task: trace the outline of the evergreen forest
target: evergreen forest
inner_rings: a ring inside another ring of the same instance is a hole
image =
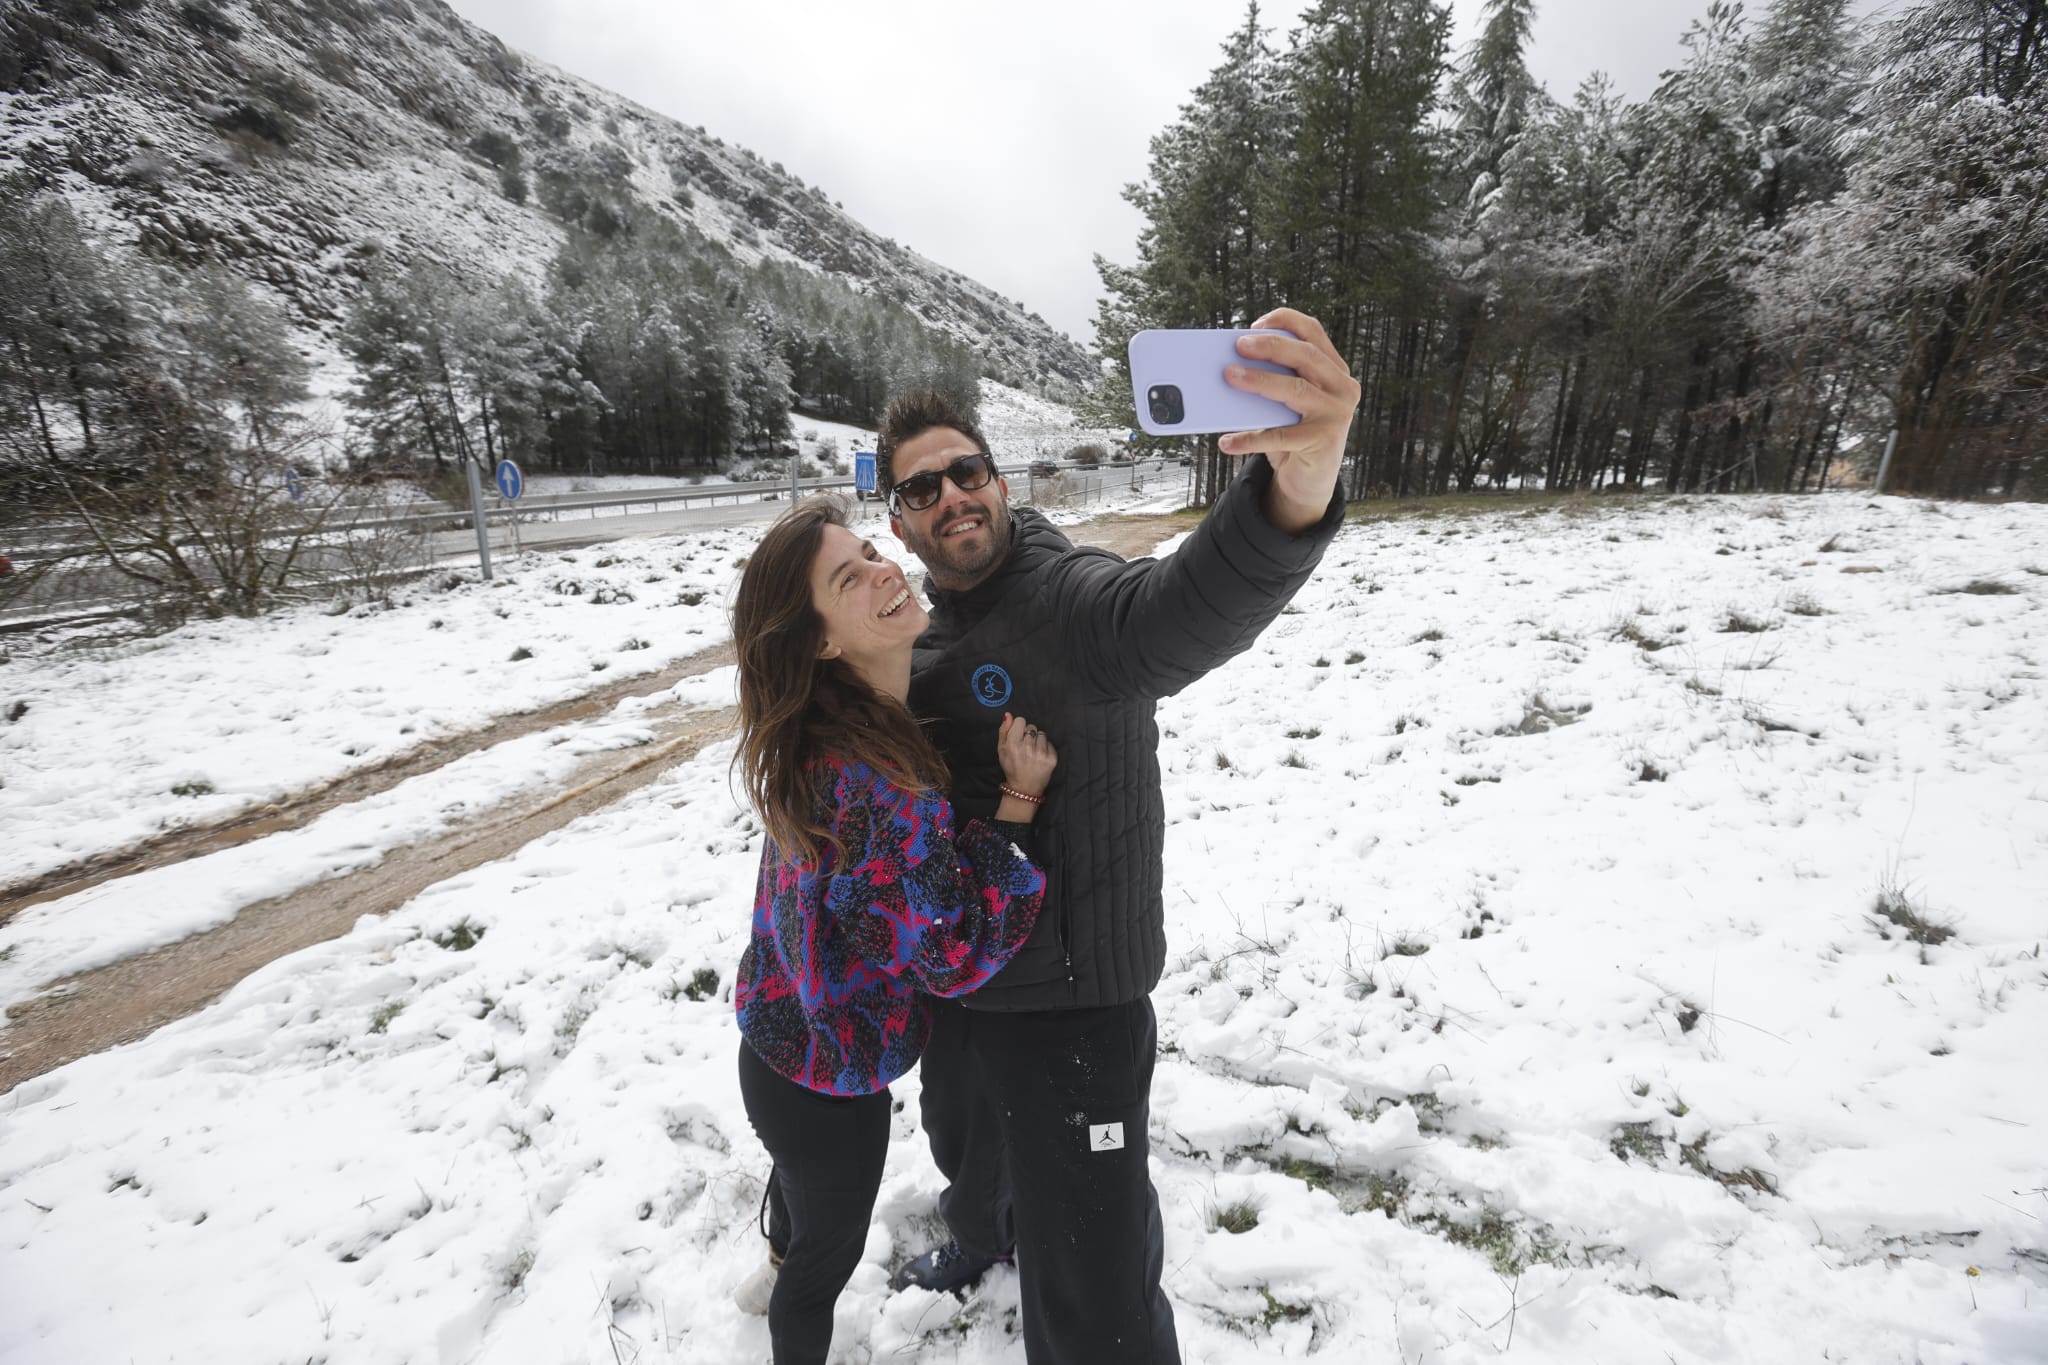
[[[339,447],[354,472],[426,476],[511,457],[530,470],[598,475],[774,471],[796,447],[789,425],[792,408],[834,420],[869,421],[897,387],[937,386],[973,413],[978,399],[979,360],[893,302],[858,293],[840,279],[769,259],[745,266],[726,248],[655,213],[621,219],[604,233],[573,227],[539,288],[487,266],[463,276],[430,260],[375,259],[334,337],[348,367],[341,431],[310,431],[303,417],[312,375],[283,307],[230,269],[190,268],[100,246],[63,196],[20,174],[0,179],[0,509],[47,514],[151,480],[202,488],[222,462],[249,454],[316,462]]]
[[[1281,42],[1253,3],[1209,76],[1152,144],[1148,178],[1125,192],[1147,222],[1132,266],[1102,260],[1097,348],[1121,365],[1128,337],[1146,327],[1242,327],[1282,302],[1321,318],[1365,390],[1346,470],[1351,497],[1431,494],[1491,487],[1809,490],[1873,474],[1886,446],[1896,446],[1886,488],[1949,496],[2044,496],[2048,484],[2048,0],[1914,0],[1860,23],[1845,0],[1768,0],[1754,11],[1720,0],[1683,36],[1684,59],[1643,102],[1626,101],[1601,74],[1560,99],[1531,78],[1528,60],[1537,0],[1486,0],[1477,40],[1451,51],[1449,6],[1430,0],[1319,0]],[[1097,421],[1131,421],[1127,380],[1097,394]],[[1205,501],[1229,473],[1212,445],[1202,467]]]

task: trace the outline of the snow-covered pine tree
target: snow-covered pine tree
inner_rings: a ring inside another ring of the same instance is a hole
[[[1831,199],[1844,184],[1846,153],[1858,101],[1866,82],[1866,65],[1859,51],[1861,30],[1849,13],[1849,0],[1772,0],[1747,49],[1756,177],[1752,214],[1758,225],[1769,231],[1802,206]]]
[[[169,269],[158,271],[138,297],[138,308],[147,310],[140,341],[219,448],[245,441],[258,453],[273,451],[297,417],[296,409],[306,398],[311,367],[294,345],[289,317],[275,301],[261,296],[240,276],[213,265],[189,271]]]
[[[1953,495],[2035,488],[2048,476],[2036,447],[2048,409],[2048,226],[2048,5],[2041,0],[1925,0],[1888,25],[1880,40],[1880,70],[1869,94],[1845,192],[1796,216],[1783,266],[1758,286],[1809,302],[1809,334],[1859,339],[1863,347],[1840,355],[1836,363],[1864,369],[1900,435],[1891,488]]]
[[[460,413],[447,399],[450,366],[444,320],[454,288],[444,271],[426,267],[373,270],[344,319],[337,341],[355,367],[346,401],[368,441],[373,460],[401,467],[429,457],[438,471],[469,457],[469,443],[460,423]]]
[[[131,292],[126,263],[107,256],[89,241],[69,203],[26,172],[0,178],[0,412],[7,414],[4,455],[26,463],[99,460],[103,454],[99,429],[136,363],[136,322],[125,300]]]
[[[1269,221],[1275,236],[1275,274],[1281,295],[1319,316],[1367,389],[1351,446],[1349,488],[1354,497],[1381,483],[1403,493],[1418,488],[1423,472],[1416,457],[1430,448],[1430,423],[1442,417],[1427,363],[1440,329],[1438,270],[1428,233],[1439,215],[1439,139],[1431,121],[1447,54],[1449,9],[1430,0],[1321,0],[1303,15],[1282,66],[1295,148],[1273,183]]]
[[[1501,181],[1517,153],[1532,105],[1544,101],[1544,93],[1525,63],[1536,8],[1535,0],[1487,0],[1481,31],[1457,69],[1451,88],[1453,192],[1457,195],[1455,210],[1460,231],[1481,237],[1481,259],[1490,224],[1499,214]]]
[[[1605,468],[1615,431],[1649,423],[1680,393],[1664,478],[1672,489],[1755,487],[1755,469],[1744,437],[1758,365],[1755,347],[1742,329],[1736,279],[1756,181],[1756,136],[1748,73],[1748,43],[1741,4],[1716,0],[1681,39],[1689,54],[1648,101],[1633,110],[1629,130],[1639,168],[1623,201],[1622,228],[1609,253],[1610,279],[1622,287],[1610,312],[1616,333],[1588,371],[1600,382],[1600,402],[1587,404],[1581,442],[1562,456],[1583,474]]]
[[[1786,247],[1778,229],[1803,207],[1827,202],[1842,189],[1866,69],[1856,25],[1849,14],[1847,0],[1773,0],[1748,45],[1749,100],[1752,112],[1754,175],[1748,206],[1752,233],[1743,280],[1754,282],[1762,262]],[[1757,387],[1762,400],[1755,438],[1761,484],[1788,489],[1807,487],[1818,464],[1823,476],[1858,388],[1797,326],[1787,327],[1786,299],[1751,294],[1745,309],[1745,326],[1755,345],[1767,348]]]
[[[1266,211],[1273,169],[1292,150],[1285,137],[1285,117],[1275,85],[1272,54],[1257,3],[1251,3],[1241,24],[1222,45],[1223,58],[1181,109],[1177,121],[1152,139],[1147,180],[1125,187],[1124,197],[1146,217],[1133,268],[1095,260],[1105,290],[1096,321],[1096,346],[1111,366],[1090,418],[1105,426],[1135,424],[1129,404],[1128,340],[1147,327],[1231,327],[1244,325],[1278,301],[1274,292]],[[1206,442],[1196,499],[1206,505],[1220,490],[1224,465],[1212,440]]]
[[[556,324],[538,307],[523,282],[507,276],[474,288],[439,266],[423,262],[404,269],[374,272],[345,320],[338,339],[357,369],[347,399],[376,459],[402,467],[430,459],[438,472],[467,460],[486,476],[500,458],[528,458],[541,447],[541,419],[547,375],[561,363]]]
[[[1454,480],[1461,492],[1471,490],[1481,465],[1515,444],[1527,384],[1516,384],[1513,341],[1495,336],[1491,325],[1501,318],[1501,238],[1516,231],[1502,183],[1515,166],[1531,111],[1547,99],[1526,66],[1525,54],[1535,13],[1534,0],[1487,0],[1481,32],[1454,75],[1450,97],[1452,116],[1447,172],[1447,230],[1443,253],[1447,322],[1439,362],[1439,381],[1447,393],[1436,462],[1429,481],[1432,491],[1442,491]]]

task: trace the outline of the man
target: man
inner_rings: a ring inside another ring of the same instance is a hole
[[[925,563],[933,621],[915,651],[910,700],[952,768],[956,818],[989,814],[1002,796],[994,743],[1006,710],[1031,717],[1059,746],[1061,765],[1039,811],[1036,856],[1049,880],[1038,928],[1016,958],[970,1001],[944,1003],[922,1065],[924,1126],[948,1188],[940,1206],[954,1240],[910,1262],[898,1280],[946,1290],[967,1282],[1016,1248],[1027,1358],[1034,1365],[1178,1363],[1173,1317],[1160,1283],[1164,1237],[1147,1165],[1149,1098],[1157,1035],[1149,994],[1164,970],[1163,803],[1157,759],[1156,703],[1248,647],[1312,573],[1344,515],[1336,484],[1359,387],[1316,320],[1283,308],[1254,324],[1292,334],[1242,338],[1239,354],[1288,366],[1291,376],[1232,365],[1227,382],[1293,407],[1301,424],[1223,437],[1224,451],[1254,457],[1176,555],[1127,563],[1105,551],[1074,547],[1037,511],[1013,508],[981,435],[939,395],[911,394],[892,401],[878,440],[879,485],[889,491],[892,530]]]

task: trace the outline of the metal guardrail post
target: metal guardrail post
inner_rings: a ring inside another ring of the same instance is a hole
[[[1895,427],[1889,435],[1874,487],[1874,495],[1882,495],[1898,442],[1900,433]]]
[[[480,479],[474,460],[464,459],[473,519],[476,531],[482,576],[485,581],[491,581],[492,575],[488,538],[488,527],[483,504]]]

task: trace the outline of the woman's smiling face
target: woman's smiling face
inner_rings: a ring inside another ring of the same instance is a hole
[[[810,571],[813,605],[824,625],[825,644],[820,657],[843,657],[868,677],[880,676],[873,665],[895,654],[905,657],[928,623],[928,614],[897,565],[879,554],[872,544],[841,525],[825,525]]]

